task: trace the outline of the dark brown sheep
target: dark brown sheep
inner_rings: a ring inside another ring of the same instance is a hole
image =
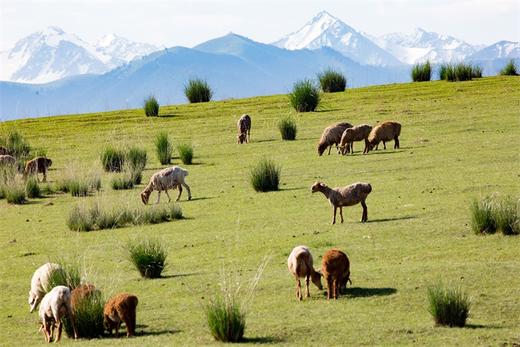
[[[0,166],[13,166],[16,164],[16,160],[13,156],[9,155],[0,155]]]
[[[237,131],[238,129],[237,142],[239,144],[246,143],[250,142],[250,138],[251,120],[250,116],[246,114],[243,114],[237,123]]]
[[[119,338],[119,329],[121,322],[125,323],[128,337],[135,335],[136,319],[136,309],[138,302],[138,298],[133,295],[125,293],[121,293],[107,301],[104,307],[104,320],[105,326],[111,336],[113,328],[115,331],[115,336]]]
[[[371,125],[365,124],[361,125],[355,126],[351,128],[348,128],[343,132],[340,143],[340,150],[343,155],[354,152],[353,147],[353,142],[358,141],[365,141],[365,147],[363,153],[368,153],[368,137],[372,129]]]
[[[336,300],[340,293],[340,289],[344,289],[348,281],[350,281],[350,263],[346,254],[338,249],[331,249],[324,254],[322,261],[322,273],[327,284],[327,299],[334,298]]]
[[[52,164],[52,160],[45,157],[37,157],[25,163],[24,176],[25,180],[29,175],[31,175],[35,174],[39,182],[38,176],[38,173],[43,173],[43,182],[46,182],[46,176],[48,169]]]
[[[394,140],[394,149],[399,149],[399,141],[398,137],[400,136],[401,128],[401,124],[393,121],[386,121],[378,125],[373,128],[368,137],[368,148],[367,153],[375,147],[377,148],[378,144],[382,141],[385,149],[386,149],[386,142],[389,141]]]
[[[320,157],[328,147],[329,149],[328,155],[329,154],[333,144],[334,145],[338,146],[341,140],[341,136],[346,129],[352,127],[352,125],[346,122],[343,122],[331,125],[324,129],[318,144],[318,153]]]

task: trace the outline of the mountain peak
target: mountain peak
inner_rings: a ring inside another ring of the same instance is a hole
[[[62,35],[66,33],[60,28],[55,26],[49,26],[41,32],[44,35]]]
[[[326,21],[331,22],[338,21],[339,19],[333,16],[328,12],[324,10],[316,14],[310,21],[311,22]]]

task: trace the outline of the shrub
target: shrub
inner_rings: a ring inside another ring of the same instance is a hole
[[[297,112],[310,112],[315,111],[320,101],[320,96],[319,89],[309,80],[303,80],[295,83],[292,91],[289,95],[289,99],[292,106]]]
[[[482,77],[482,68],[479,66],[462,63],[454,64],[442,64],[439,70],[439,76],[441,80],[454,81],[465,81],[470,80],[473,78],[478,78]]]
[[[193,147],[189,144],[179,144],[177,147],[178,152],[181,159],[184,164],[192,164],[193,154]]]
[[[5,146],[10,154],[14,157],[20,159],[27,159],[29,155],[31,150],[31,146],[29,144],[24,138],[18,131],[14,130],[9,132],[5,138],[0,138],[0,145]]]
[[[320,83],[322,91],[328,93],[341,92],[345,91],[347,81],[344,75],[339,72],[335,71],[331,69],[329,69],[318,75],[318,79]]]
[[[448,80],[447,76],[448,72],[449,68],[450,70],[450,65],[448,64],[441,64],[439,70],[439,79],[442,80]]]
[[[123,150],[114,148],[115,147],[107,146],[103,151],[101,155],[101,160],[103,168],[106,172],[118,172],[122,171],[125,160],[125,154]]]
[[[126,158],[128,165],[131,170],[139,170],[141,171],[145,169],[147,160],[147,154],[146,150],[138,148],[139,147],[134,147],[130,148],[126,156]]]
[[[73,309],[75,317],[75,321],[78,337],[83,338],[96,338],[102,336],[104,332],[104,324],[103,326],[104,317],[103,312],[105,301],[101,292],[96,290],[78,302]],[[74,336],[72,326],[68,318],[64,318],[64,326],[66,334],[71,338]]]
[[[267,192],[268,191],[274,191],[278,190],[280,173],[281,173],[281,169],[271,160],[263,159],[258,164],[256,167],[252,168],[250,175],[250,181],[255,191]]]
[[[9,184],[5,185],[4,184],[3,193],[3,194],[9,204],[23,204],[27,201],[26,198],[26,193],[24,185],[19,182],[15,181]]]
[[[59,261],[60,268],[50,273],[48,283],[48,287],[44,288],[47,293],[53,288],[60,285],[66,286],[70,288],[71,290],[77,287],[81,282],[81,268],[79,262],[73,262]]]
[[[412,80],[415,82],[431,81],[431,73],[432,72],[431,65],[429,61],[425,61],[427,62],[421,64],[421,63],[414,65],[411,72]]]
[[[496,226],[493,219],[492,203],[491,199],[488,197],[480,201],[474,200],[471,206],[471,225],[474,232],[478,234],[483,233],[496,233]]]
[[[112,178],[111,183],[112,189],[117,190],[122,190],[131,189],[134,187],[134,183],[136,179],[133,173],[125,173],[123,174]]]
[[[195,78],[197,79],[190,79],[184,89],[185,96],[186,96],[190,103],[209,102],[213,95],[213,93],[210,87],[206,81],[201,79]]]
[[[473,67],[472,65],[471,76],[473,78],[481,78],[483,70],[481,66],[474,65]]]
[[[246,323],[246,316],[240,305],[233,296],[226,296],[218,295],[211,300],[209,304],[206,305],[205,310],[207,321],[211,334],[216,340],[224,342],[238,342],[242,340],[244,335]]]
[[[167,256],[167,252],[164,246],[162,246],[160,242],[156,240],[146,239],[148,240],[131,241],[127,244],[127,248],[130,260],[138,270],[142,277],[147,278],[159,278],[165,267],[165,261]]]
[[[90,211],[83,207],[75,206],[69,213],[67,221],[67,225],[70,230],[75,231],[89,231],[94,230],[95,218]]]
[[[149,98],[145,100],[144,105],[144,111],[146,116],[149,117],[157,117],[159,113],[159,104],[155,97],[154,96],[150,96]]]
[[[500,72],[500,75],[504,75],[517,76],[519,75],[518,70],[516,66],[515,62],[512,58]]]
[[[28,198],[38,198],[42,196],[41,191],[36,178],[34,177],[29,177],[26,182],[25,191]]]
[[[515,235],[520,234],[520,204],[518,200],[516,201],[510,197],[504,197],[497,202],[496,207],[493,214],[494,223],[499,231],[500,230],[504,235]]]
[[[66,193],[70,192],[72,196],[77,197],[82,197],[87,196],[94,191],[99,191],[101,188],[101,179],[97,174],[91,173],[81,177],[78,173],[71,173],[69,176],[58,180],[56,182],[53,189],[55,191]]]
[[[429,288],[428,289],[429,310],[428,310],[435,320],[436,325],[440,325],[452,327],[462,327],[465,325],[470,309],[471,304],[469,299],[465,293],[459,288],[445,288],[442,284],[438,284]]]
[[[480,201],[474,200],[471,205],[471,227],[476,234],[492,234],[500,230],[504,235],[513,235],[520,234],[520,207],[519,202],[510,197],[501,197],[496,195],[483,198]]]
[[[297,128],[296,123],[291,117],[287,117],[281,119],[278,124],[278,127],[281,134],[281,136],[283,140],[295,140],[297,132]]]
[[[172,145],[166,132],[162,132],[157,135],[155,139],[156,153],[159,160],[162,165],[170,164],[171,159],[172,155],[173,149]]]
[[[88,195],[89,191],[89,186],[87,182],[83,180],[73,180],[68,183],[68,189],[73,197],[84,197]]]

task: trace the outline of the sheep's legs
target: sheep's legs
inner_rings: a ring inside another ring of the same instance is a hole
[[[177,199],[176,197],[176,201],[179,201],[182,193],[182,187],[180,184],[178,187],[179,193]]]
[[[386,141],[383,140],[384,149],[386,150]]]
[[[363,212],[361,222],[366,222],[368,219],[368,215],[367,206],[365,202],[366,201],[361,201],[361,204],[363,208]]]
[[[185,183],[181,183],[181,185],[185,187],[188,192],[188,200],[191,200],[192,197],[190,187]],[[179,196],[180,198],[180,193]],[[180,189],[180,186],[179,187]]]
[[[328,301],[331,297],[331,293],[333,289],[333,282],[331,278],[328,278],[327,281],[327,299]]]
[[[337,208],[335,205],[333,208],[334,213],[333,211],[333,220],[332,224],[335,224],[336,222],[336,216]]]
[[[331,144],[329,147],[328,155],[330,155],[331,150],[332,146]]]
[[[158,191],[158,196],[157,197],[156,204],[159,204],[160,200],[160,197],[161,191]]]
[[[335,279],[333,281],[333,291],[334,299],[336,300],[338,296],[338,289],[339,291],[338,281],[339,280]]]
[[[62,332],[62,324],[61,319],[60,319],[57,324],[58,326],[57,339],[56,337],[55,343],[59,342],[61,338]]]
[[[351,142],[350,145],[350,153],[353,154],[354,153],[353,146],[353,142]]]
[[[301,287],[301,283],[299,277],[297,277],[296,280],[296,295],[299,300],[302,300]]]
[[[369,149],[368,150],[369,144],[367,139],[365,139],[365,147],[363,153],[364,154],[368,153]]]
[[[394,141],[395,141],[394,145],[394,149],[399,149],[399,141],[398,137],[395,137]]]
[[[309,298],[310,296],[309,285],[310,275],[307,275],[306,278],[306,297]]]
[[[341,223],[345,222],[344,221],[343,215],[342,212],[342,207],[339,207],[340,211]]]
[[[165,190],[165,194],[166,194],[168,198],[168,202],[171,202],[171,199],[169,195],[168,190]]]

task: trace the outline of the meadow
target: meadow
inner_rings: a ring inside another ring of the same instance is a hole
[[[494,77],[454,83],[442,81],[377,86],[324,95],[317,112],[299,114],[292,110],[286,95],[160,107],[159,117],[146,117],[141,109],[94,114],[62,116],[0,123],[0,134],[16,128],[34,147],[45,148],[53,163],[47,179],[53,182],[73,168],[89,170],[98,169],[102,176],[102,190],[85,198],[57,193],[16,206],[0,199],[0,317],[1,345],[39,345],[45,342],[38,330],[38,314],[30,314],[27,296],[33,271],[45,262],[78,259],[83,266],[85,280],[95,284],[107,297],[125,291],[138,295],[136,338],[74,340],[64,337],[60,344],[80,346],[174,346],[215,344],[206,324],[203,306],[218,290],[225,273],[246,286],[264,259],[269,261],[247,309],[246,344],[307,345],[441,345],[479,346],[520,344],[520,236],[476,235],[470,230],[470,206],[473,199],[496,193],[520,198],[520,77]],[[193,165],[182,164],[175,150],[172,163],[186,168],[193,197],[189,202],[184,191],[180,203],[185,219],[165,223],[79,233],[70,231],[65,222],[72,207],[97,202],[109,206],[142,204],[138,195],[152,174],[163,167],[156,158],[152,141],[159,131],[167,131],[174,143],[190,143],[194,149]],[[296,300],[294,280],[287,270],[287,257],[295,245],[308,245],[314,256],[315,269],[320,267],[322,253],[335,246],[350,257],[352,285],[338,301],[326,301],[325,292],[311,286],[311,299]],[[357,141],[353,156],[317,155],[316,144],[324,127],[338,121],[373,124],[386,120],[401,122],[400,149],[381,149],[362,156],[363,144]],[[134,144],[147,150],[149,157],[142,183],[131,190],[111,190],[110,175],[102,172],[99,156],[106,145],[128,147]],[[437,328],[427,310],[427,287],[440,281],[462,287],[471,297],[472,307],[466,328]],[[310,186],[318,179],[333,187],[360,181],[370,182],[373,189],[367,200],[369,223],[361,223],[361,205],[344,209],[344,224],[331,225],[332,209],[322,194],[311,194]],[[167,266],[161,279],[143,280],[127,258],[124,246],[128,241],[145,237],[157,238],[168,248]],[[256,193],[249,183],[249,169],[263,158],[271,159],[282,168],[280,191]],[[236,120],[245,112],[252,117],[251,144],[236,145]],[[295,119],[298,129],[296,141],[282,141],[276,124],[287,115]]]

